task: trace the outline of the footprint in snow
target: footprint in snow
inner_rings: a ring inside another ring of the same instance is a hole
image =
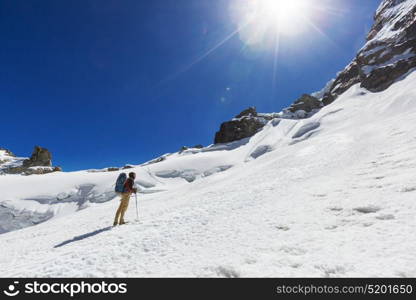
[[[414,277],[410,275],[403,271],[397,271],[396,274],[398,277],[405,278],[407,278]]]
[[[353,210],[364,214],[375,213],[381,210],[382,209],[376,206],[369,205],[369,206],[358,207],[353,209]]]
[[[316,265],[315,268],[323,272],[324,277],[338,277],[346,274],[347,271],[345,267],[343,266],[337,265],[333,266],[321,265]]]
[[[326,227],[325,226],[325,230],[333,230],[338,228],[338,226],[336,225],[331,225]]]
[[[416,187],[405,187],[401,189],[400,192],[403,193],[413,192],[416,191]]]
[[[375,188],[373,189],[380,189],[384,187],[383,185],[368,185],[367,188],[371,189]]]
[[[231,278],[239,278],[240,276],[239,272],[236,271],[233,267],[229,266],[220,266],[215,269],[215,273],[220,277]]]
[[[288,254],[296,256],[303,255],[307,253],[307,251],[301,248],[296,247],[292,246],[282,246],[279,250]]]
[[[366,222],[361,224],[363,225],[361,226],[365,227],[369,227],[375,224],[371,222]]]
[[[288,227],[283,225],[279,225],[274,227],[277,229],[283,231],[288,231],[291,229]]]
[[[393,132],[392,131],[391,136],[396,136],[405,134],[405,132],[404,132],[398,131],[400,132]]]
[[[375,217],[377,218],[375,219],[382,220],[391,220],[395,219],[395,216],[391,214],[383,214]]]
[[[294,263],[290,265],[291,267],[297,269],[301,267],[303,265],[300,263]]]
[[[248,264],[253,264],[257,263],[257,260],[256,259],[248,258],[246,260],[245,258],[245,263]]]
[[[327,197],[327,195],[325,194],[313,194],[313,197],[322,198]]]

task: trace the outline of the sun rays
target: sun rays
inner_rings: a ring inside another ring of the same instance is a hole
[[[242,43],[242,49],[250,49],[273,53],[273,82],[277,77],[277,71],[279,52],[282,44],[287,39],[295,40],[297,44],[302,45],[302,36],[315,32],[318,36],[334,46],[334,43],[328,36],[317,21],[329,15],[339,15],[346,12],[334,5],[328,5],[329,1],[311,0],[232,0],[229,9],[230,21],[236,25],[234,30],[226,34],[219,40],[210,47],[188,63],[182,66],[178,71],[161,81],[158,85],[163,84],[174,79],[180,75],[186,72],[215,52],[221,47],[232,39],[238,36]]]

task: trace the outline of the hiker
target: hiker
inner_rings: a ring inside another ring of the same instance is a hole
[[[113,225],[115,226],[119,224],[120,225],[122,225],[126,223],[124,220],[124,215],[128,207],[129,202],[131,194],[133,193],[137,193],[137,188],[134,188],[134,181],[136,177],[136,175],[134,172],[130,172],[128,177],[124,182],[122,191],[120,194],[121,198],[119,207],[116,213],[115,218]]]

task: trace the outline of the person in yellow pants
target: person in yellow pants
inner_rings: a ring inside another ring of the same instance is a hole
[[[115,226],[119,224],[120,225],[122,225],[126,223],[124,219],[125,212],[126,212],[128,207],[130,198],[132,193],[137,193],[137,189],[132,186],[134,186],[134,182],[136,175],[134,172],[130,172],[132,173],[129,173],[129,177],[126,181],[124,185],[124,191],[121,195],[120,205],[119,206],[116,213],[113,225]]]

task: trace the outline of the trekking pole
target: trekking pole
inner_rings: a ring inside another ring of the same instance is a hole
[[[138,206],[137,197],[137,193],[135,193],[136,208],[136,220],[138,220]]]

